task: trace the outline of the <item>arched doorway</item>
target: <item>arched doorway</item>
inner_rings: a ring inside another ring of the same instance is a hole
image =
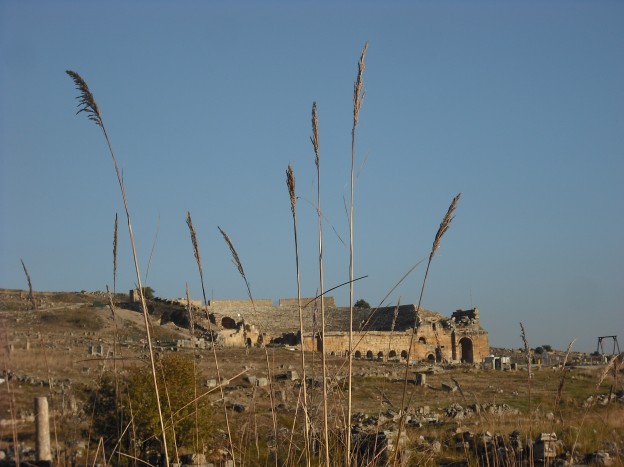
[[[221,324],[224,329],[231,329],[233,330],[238,328],[237,324],[235,320],[227,316],[224,316],[221,321]]]
[[[397,355],[396,351],[392,350],[389,353],[389,358],[396,358],[397,356]]]
[[[354,355],[356,359],[361,359],[362,355],[362,354],[359,350],[357,351],[356,351]]]
[[[464,363],[474,363],[473,348],[473,344],[470,338],[464,337],[459,340],[459,345],[461,353],[460,356],[460,360]]]
[[[405,350],[401,351],[401,355],[400,353],[402,359],[407,359],[408,357],[408,352]]]
[[[366,357],[368,360],[372,360],[373,358],[373,353],[370,349],[368,352],[367,350]]]
[[[435,363],[435,356],[434,354],[430,354],[427,356],[427,360],[429,364],[431,364]]]

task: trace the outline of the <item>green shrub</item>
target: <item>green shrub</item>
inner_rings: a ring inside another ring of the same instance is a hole
[[[161,432],[151,369],[146,365],[145,367],[131,369],[119,384],[121,394],[115,397],[115,380],[110,374],[102,379],[98,391],[93,393],[87,403],[87,413],[94,413],[92,430],[98,437],[102,436],[109,451],[114,448],[133,415],[132,429],[128,429],[119,443],[118,449],[125,452],[131,452],[133,445],[144,460],[148,452],[162,451],[161,440]],[[201,399],[194,404],[196,386],[198,395],[202,393],[198,385],[199,377],[192,357],[179,354],[168,354],[157,361],[157,373],[162,413],[166,423],[168,452],[174,453],[174,439],[178,448],[184,447],[195,452],[201,452],[203,446],[210,444],[212,432],[212,414],[207,399]]]
[[[143,287],[143,294],[145,298],[146,299],[150,299],[150,300],[154,299],[155,295],[155,293],[154,289],[148,286],[147,287]]]

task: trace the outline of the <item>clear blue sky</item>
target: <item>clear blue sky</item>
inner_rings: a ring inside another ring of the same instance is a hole
[[[44,2],[0,0],[0,287],[28,288],[19,258],[27,264],[36,290],[101,290],[112,285],[112,241],[115,212],[121,216],[118,291],[132,288],[135,281],[123,208],[110,156],[98,127],[76,112],[76,89],[64,70],[75,69],[88,83],[98,103],[124,175],[143,276],[160,219],[160,226],[147,282],[162,297],[183,297],[187,281],[195,298],[202,294],[184,215],[190,210],[198,233],[208,292],[214,299],[246,298],[246,291],[216,226],[228,232],[243,262],[255,298],[296,297],[293,232],[284,172],[291,161],[297,178],[298,207],[303,295],[314,295],[318,287],[315,165],[310,139],[310,105],[317,100],[320,119],[322,204],[325,220],[325,287],[348,280],[348,246],[348,226],[343,200],[348,199],[353,85],[361,47],[369,40],[365,76],[366,94],[357,135],[355,215],[355,270],[368,278],[357,283],[355,296],[376,305],[410,267],[428,255],[436,230],[453,196],[463,191],[456,217],[432,265],[422,305],[448,315],[457,309],[478,306],[494,346],[520,347],[519,322],[524,322],[531,345],[549,344],[562,349],[576,336],[579,350],[595,350],[597,336],[617,334],[624,342],[624,1],[432,2]],[[417,302],[424,271],[423,264],[391,296],[386,304]],[[338,304],[348,305],[348,288],[333,292]]]

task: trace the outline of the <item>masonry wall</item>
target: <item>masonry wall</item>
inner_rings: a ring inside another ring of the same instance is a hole
[[[489,354],[489,341],[487,332],[474,330],[467,331],[435,330],[429,325],[423,325],[412,338],[412,331],[396,333],[378,331],[374,332],[355,332],[353,336],[354,348],[354,358],[387,360],[395,358],[403,360],[407,358],[411,343],[411,354],[410,359],[416,361],[462,361],[470,363],[483,361]],[[306,335],[303,340],[303,348],[308,351],[324,351],[330,354],[344,356],[348,355],[349,343],[348,333],[325,333],[325,342],[321,341],[320,336]],[[440,347],[439,356],[436,350],[438,341]]]
[[[280,298],[279,301],[279,307],[298,307],[298,298]],[[320,298],[310,297],[303,298],[302,296],[301,301],[302,307],[309,303],[311,304],[307,306],[313,305],[315,301],[320,305]],[[335,300],[333,296],[325,296],[324,299],[324,305],[327,307],[335,307]]]
[[[260,307],[273,307],[272,299],[255,299],[252,304],[252,300],[209,300],[208,305],[209,309],[214,310],[246,309],[253,309],[253,306]]]
[[[226,347],[245,347],[246,344],[249,347],[260,345],[264,342],[264,336],[255,328],[251,328],[245,331],[241,328],[234,330],[227,329],[218,332],[217,342]]]
[[[490,354],[488,334],[480,325],[478,309],[458,310],[449,318],[436,312],[411,305],[402,305],[398,307],[389,307],[372,310],[354,309],[353,321],[355,330],[354,353],[355,358],[384,359],[405,359],[410,351],[411,340],[411,359],[415,361],[463,361],[469,363],[480,362]],[[218,341],[225,346],[260,345],[271,342],[278,344],[296,345],[299,341],[299,312],[296,298],[284,298],[279,300],[279,306],[274,306],[271,299],[254,300],[255,308],[250,300],[218,300],[209,302],[208,310],[219,334]],[[326,297],[326,330],[324,343],[320,341],[318,311],[313,304],[302,310],[304,330],[302,345],[308,351],[321,351],[346,356],[348,352],[348,333],[350,313],[348,308],[335,308],[334,297]],[[243,321],[248,327],[246,336],[241,327]],[[301,298],[303,306],[314,298]],[[197,316],[199,323],[203,317]],[[416,331],[412,338],[414,327]]]

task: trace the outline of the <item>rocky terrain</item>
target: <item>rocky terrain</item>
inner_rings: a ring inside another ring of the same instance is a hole
[[[601,366],[587,367],[562,366],[562,352],[551,352],[552,365],[532,365],[530,375],[519,350],[495,349],[496,354],[507,353],[520,363],[515,371],[497,371],[476,365],[425,365],[410,367],[407,372],[409,401],[405,411],[400,410],[407,366],[401,361],[354,360],[353,435],[360,459],[381,452],[391,456],[397,447],[417,464],[443,465],[477,459],[484,465],[520,465],[532,456],[552,465],[592,464],[621,465],[624,446],[624,396],[621,371],[617,380]],[[93,461],[95,446],[88,439],[90,414],[84,412],[85,402],[96,389],[101,378],[114,370],[122,374],[147,364],[143,315],[134,310],[125,295],[115,296],[115,314],[111,312],[105,293],[35,293],[36,311],[26,291],[0,290],[0,320],[2,328],[0,402],[0,461],[9,464],[17,452],[25,459],[33,459],[34,439],[33,398],[47,396],[54,422],[52,429],[55,458],[61,463]],[[277,414],[278,436],[285,444],[301,435],[300,425],[292,432],[293,420],[299,420],[301,390],[304,383],[309,392],[312,424],[320,423],[322,377],[319,354],[307,354],[306,381],[302,377],[299,349],[291,346],[242,348],[220,347],[216,349],[226,401],[221,400],[211,347],[176,345],[180,342],[196,342],[178,318],[180,308],[157,299],[149,303],[154,341],[158,354],[177,353],[193,356],[202,376],[202,386],[213,407],[214,443],[198,457],[187,451],[186,462],[222,464],[228,461],[222,450],[224,431],[223,408],[224,403],[237,439],[246,439],[252,422],[265,449],[276,449],[271,406]],[[328,356],[329,397],[333,427],[344,417],[347,371],[344,357]],[[589,357],[577,354],[570,361],[587,364]],[[406,427],[399,435],[401,416]],[[239,445],[242,453],[254,446]]]

